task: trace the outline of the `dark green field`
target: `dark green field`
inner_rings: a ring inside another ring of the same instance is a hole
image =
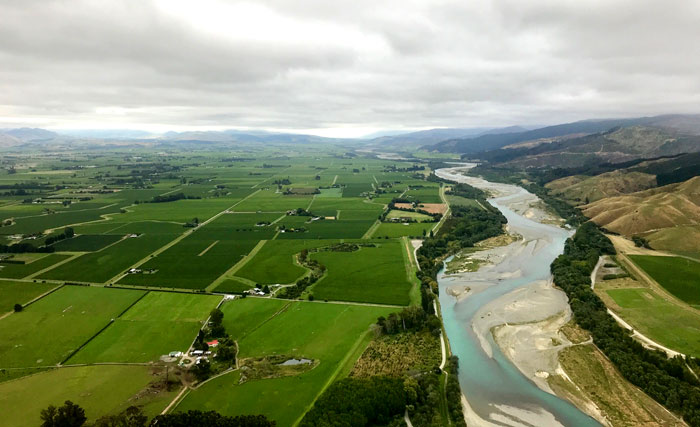
[[[655,280],[669,292],[678,298],[691,305],[700,305],[700,263],[685,258],[677,257],[634,255],[628,256]]]

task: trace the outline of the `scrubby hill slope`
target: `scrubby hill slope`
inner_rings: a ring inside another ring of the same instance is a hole
[[[553,195],[559,196],[576,205],[593,202],[603,199],[637,192],[649,189],[656,186],[656,179],[654,175],[638,172],[615,171],[591,177],[579,175],[562,178],[551,182],[545,185]]]

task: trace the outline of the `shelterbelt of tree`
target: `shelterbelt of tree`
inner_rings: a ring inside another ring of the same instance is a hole
[[[630,332],[622,328],[607,312],[605,304],[591,289],[590,276],[600,255],[615,255],[614,246],[593,222],[586,222],[580,226],[575,235],[566,242],[564,254],[560,255],[551,265],[551,269],[555,284],[563,289],[568,296],[575,320],[583,328],[590,332],[594,342],[615,365],[626,379],[673,412],[679,415],[691,426],[700,426],[700,383],[688,368],[688,364],[699,366],[696,359],[685,360],[680,356],[669,359],[664,353],[647,349],[631,337]]]

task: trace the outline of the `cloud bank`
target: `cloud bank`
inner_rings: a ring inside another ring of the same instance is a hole
[[[243,127],[314,131],[341,135],[383,129],[547,124],[584,118],[628,116],[667,113],[698,113],[700,102],[700,1],[614,0],[515,0],[470,2],[438,0],[308,1],[133,0],[117,1],[79,0],[0,1],[0,126],[89,127],[124,127],[158,129]]]

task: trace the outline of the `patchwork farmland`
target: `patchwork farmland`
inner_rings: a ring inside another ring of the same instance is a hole
[[[41,409],[70,399],[83,407],[89,420],[120,413],[134,404],[148,417],[191,410],[215,410],[225,415],[262,414],[282,425],[296,425],[329,385],[348,376],[374,335],[377,320],[421,304],[421,291],[409,238],[421,238],[437,230],[441,216],[447,212],[439,183],[426,181],[430,170],[420,160],[399,162],[368,156],[356,157],[331,144],[298,149],[275,144],[262,147],[244,146],[237,152],[210,150],[187,152],[174,148],[163,153],[112,149],[90,154],[33,155],[31,167],[18,155],[12,175],[0,173],[1,188],[23,188],[20,195],[11,190],[0,194],[0,407],[12,425],[37,426]],[[300,364],[285,365],[290,359]]]

